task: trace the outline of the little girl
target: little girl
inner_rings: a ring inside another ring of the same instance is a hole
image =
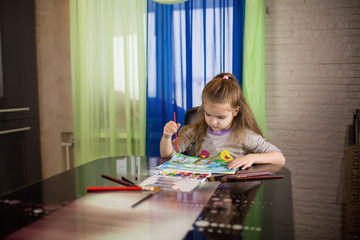
[[[198,110],[198,120],[190,125],[186,125],[180,129],[178,140],[178,148],[179,152],[189,151],[194,144],[196,155],[203,158],[228,160],[228,168],[233,169],[240,168],[245,169],[250,167],[254,164],[271,163],[281,165],[285,165],[285,158],[279,149],[270,143],[266,142],[251,110],[234,75],[227,73],[220,73],[204,87],[202,94],[202,104]],[[160,151],[161,157],[171,157],[174,152],[174,144],[171,140],[172,135],[178,131],[180,124],[170,120],[164,127],[163,134],[160,144]]]

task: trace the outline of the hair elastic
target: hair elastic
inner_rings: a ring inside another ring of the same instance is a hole
[[[228,75],[225,75],[221,78],[223,79],[227,79],[228,80],[229,79]]]

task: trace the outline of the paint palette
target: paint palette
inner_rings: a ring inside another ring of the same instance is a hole
[[[180,171],[172,170],[164,170],[156,173],[156,175],[173,177],[180,178],[193,179],[197,179],[203,181],[204,181],[209,177],[211,176],[211,173],[193,172]]]
[[[206,181],[207,177],[209,177],[212,175],[209,173],[193,172],[189,172],[169,170],[158,171],[155,175],[149,177],[142,182],[139,186],[146,187],[160,187],[164,190],[175,191],[186,192],[190,192],[200,185],[202,182]]]

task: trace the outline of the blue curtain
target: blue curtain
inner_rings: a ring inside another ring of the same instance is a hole
[[[147,156],[159,156],[159,144],[164,126],[168,121],[173,120],[174,112],[176,112],[176,120],[183,125],[185,113],[190,108],[201,105],[201,93],[205,84],[220,72],[230,72],[234,74],[241,84],[242,78],[242,67],[244,32],[245,0],[190,0],[184,3],[169,5],[161,4],[148,0],[148,30],[147,37],[148,41],[147,88],[147,117],[146,152]]]

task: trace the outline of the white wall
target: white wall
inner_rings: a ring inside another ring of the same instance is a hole
[[[265,17],[266,71],[266,87],[268,139],[283,151],[287,159],[287,167],[291,170],[292,175],[296,239],[341,239],[341,226],[343,217],[342,208],[345,200],[344,191],[344,155],[347,126],[351,124],[355,109],[360,107],[360,1],[332,0],[265,0],[264,5],[267,10]]]
[[[70,57],[70,29],[69,0],[35,0],[36,12],[36,27],[37,49],[38,82],[39,98],[40,132],[42,167],[43,178],[46,178],[66,170],[65,149],[61,145],[62,141],[60,133],[73,131],[72,112],[71,80]]]

